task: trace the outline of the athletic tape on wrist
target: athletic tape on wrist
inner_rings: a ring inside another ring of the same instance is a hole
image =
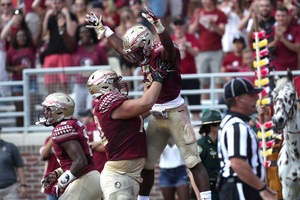
[[[113,33],[114,35],[114,33],[108,26],[104,26],[105,30],[104,34],[106,38],[110,37]]]
[[[64,188],[75,179],[77,178],[69,171],[71,170],[68,170],[62,174],[58,179],[58,185],[60,188]]]
[[[57,177],[59,177],[63,174],[63,170],[60,168],[58,168],[55,170]]]
[[[155,26],[157,33],[160,34],[165,30],[165,28],[160,22],[158,26]]]

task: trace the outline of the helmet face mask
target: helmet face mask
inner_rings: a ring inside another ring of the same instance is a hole
[[[100,69],[96,71],[89,77],[87,84],[89,91],[95,100],[95,98],[97,98],[102,95],[112,91],[119,92],[125,95],[127,95],[128,94],[127,87],[126,83],[120,83],[122,77],[117,75],[116,72],[110,69]]]
[[[38,122],[35,124],[42,124],[46,126],[50,126],[63,120],[64,119],[71,119],[74,113],[75,103],[73,99],[68,95],[63,93],[54,93],[49,95],[48,95],[42,104],[43,108],[43,113],[40,113],[38,117]]]
[[[135,26],[131,28],[125,33],[124,38],[123,44],[124,50],[127,55],[127,56],[132,62],[136,63],[141,66],[142,66],[149,63],[151,56],[155,43],[155,37],[147,27],[139,25],[140,26]]]

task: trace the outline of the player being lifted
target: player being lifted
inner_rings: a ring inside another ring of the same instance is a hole
[[[139,25],[131,28],[124,35],[123,40],[116,35],[109,27],[104,26],[101,20],[102,16],[98,19],[94,13],[86,14],[86,21],[90,23],[87,27],[97,29],[99,39],[104,35],[107,39],[109,43],[117,52],[128,60],[142,68],[142,72],[144,76],[144,90],[148,90],[153,82],[155,71],[159,67],[156,61],[161,60],[166,64],[171,66],[168,71],[167,79],[164,82],[158,99],[150,111],[152,115],[148,124],[147,131],[147,147],[148,153],[142,175],[143,181],[141,185],[138,200],[149,200],[149,195],[154,182],[154,168],[163,150],[167,144],[170,136],[172,136],[176,144],[180,150],[187,166],[192,173],[200,193],[202,199],[211,199],[211,193],[209,185],[209,181],[207,172],[202,163],[197,150],[197,143],[194,131],[190,121],[189,111],[183,99],[180,94],[181,87],[180,64],[180,54],[178,48],[173,43],[169,34],[159,20],[149,8],[145,4],[146,13],[142,14],[154,27],[161,42],[156,42],[156,37],[144,26]]]

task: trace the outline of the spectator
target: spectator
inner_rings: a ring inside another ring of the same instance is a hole
[[[221,72],[237,72],[243,67],[242,58],[242,52],[246,45],[245,40],[243,37],[238,35],[239,36],[235,36],[232,42],[233,44],[233,51],[226,54],[225,54],[222,67],[221,68]],[[230,80],[233,77],[224,77],[224,83]]]
[[[104,24],[111,28],[113,30],[115,30],[116,27],[120,25],[120,16],[116,7],[114,0],[102,0],[102,2],[104,9],[102,16],[103,15],[102,19]],[[105,37],[103,43],[107,42],[106,43],[105,46],[107,50],[107,53],[109,57],[117,57],[118,55],[117,53],[111,46],[107,41]]]
[[[186,200],[190,199],[190,185],[186,167],[184,161],[181,156],[180,152],[173,140],[173,138],[170,138],[168,143],[162,153],[160,157],[159,164],[159,182],[160,188],[162,192],[164,200],[175,200],[175,196],[177,192],[178,200]]]
[[[6,68],[8,72],[12,72],[12,81],[18,81],[23,80],[22,71],[27,68],[35,68],[36,53],[36,49],[34,44],[33,44],[30,32],[28,29],[19,29],[13,37],[11,42],[11,46],[7,53],[6,62]],[[30,102],[30,107],[33,112],[34,107],[36,100],[37,86],[36,77],[31,75],[29,82]],[[23,85],[14,85],[11,89],[13,96],[23,96]],[[14,101],[16,111],[24,111],[23,105],[23,101]],[[23,115],[16,118],[16,127],[23,127],[24,123]]]
[[[24,13],[24,15],[25,21],[30,31],[31,35],[32,38],[36,37],[36,33],[37,35],[39,31],[40,21],[39,13],[32,7],[34,0],[24,0],[22,3],[24,4],[22,8],[22,10]]]
[[[2,0],[0,6],[0,11],[1,15],[0,22],[0,35],[1,33],[3,28],[9,21],[11,19],[13,8],[11,0]],[[6,56],[7,44],[5,39],[1,39],[0,37],[0,60],[2,60],[2,61],[0,64],[0,82],[8,81],[9,79],[9,74],[7,73],[6,66],[6,62],[2,62],[5,61],[6,60]],[[0,86],[0,97],[6,96],[10,94],[10,90],[8,86]]]
[[[116,27],[119,26],[120,22],[120,16],[117,11],[116,4],[115,6],[114,0],[102,0],[103,5],[104,9],[103,18],[103,23],[109,27],[113,30],[115,30]]]
[[[98,1],[93,1],[91,4],[90,12],[92,12],[97,16],[103,15],[104,9],[102,2]]]
[[[252,38],[252,33],[255,31],[259,31],[264,30],[268,33],[270,29],[271,29],[275,22],[275,18],[272,14],[273,8],[271,1],[272,0],[261,0],[259,1],[255,1],[251,4],[253,4],[250,9],[250,15],[244,17],[246,18],[242,21],[248,21],[247,26],[247,38],[251,45],[254,40]],[[257,25],[259,30],[254,30],[254,29]],[[266,38],[270,38],[271,37],[267,34]],[[256,22],[255,18],[258,18],[258,21]]]
[[[17,147],[13,143],[7,142],[1,139],[0,140],[0,167],[1,171],[0,176],[0,199],[9,199],[18,200],[26,197],[27,193],[27,186],[25,178],[24,167],[23,161],[19,151]],[[0,128],[0,134],[1,132],[1,126]],[[19,180],[19,185],[18,183]]]
[[[116,6],[117,10],[119,10],[125,7],[129,6],[129,0],[114,0],[114,2]]]
[[[2,27],[7,24],[10,20],[11,19],[14,8],[12,4],[12,1],[10,0],[1,0],[1,27]]]
[[[168,69],[168,78],[163,85],[163,88],[156,103],[151,110],[152,115],[148,124],[147,131],[147,142],[148,156],[142,174],[144,180],[141,187],[138,199],[149,199],[149,195],[154,181],[154,167],[161,153],[167,144],[169,137],[173,137],[185,160],[187,166],[191,171],[194,177],[196,184],[200,191],[202,198],[210,198],[209,183],[207,173],[201,162],[200,158],[197,152],[195,135],[190,121],[189,112],[183,98],[180,95],[181,84],[180,67],[180,54],[178,48],[174,44],[169,34],[159,20],[145,4],[147,12],[142,14],[149,22],[153,24],[160,39],[160,42],[155,42],[155,36],[144,26],[135,26],[128,30],[124,36],[124,41],[115,34],[109,27],[105,26],[99,21],[95,15],[87,15],[87,20],[91,23],[96,21],[97,26],[88,26],[99,30],[99,38],[103,33],[110,43],[117,52],[135,64],[140,66],[144,75],[144,90],[148,90],[152,88],[152,84],[155,77],[154,71],[159,69],[161,65]],[[139,37],[142,33],[145,37]]]
[[[103,15],[104,9],[102,2],[97,1],[93,1],[91,4],[90,12],[94,13],[97,16]],[[107,43],[107,39],[105,38],[100,38],[99,41],[101,45],[101,46],[106,47],[104,48],[108,51],[110,51],[111,48],[109,44]]]
[[[73,58],[73,62],[75,66],[83,66],[88,68],[94,66],[104,65],[108,65],[108,58],[105,50],[99,43],[95,30],[86,28],[84,24],[82,24],[77,27],[75,35],[75,39],[76,43],[72,56]],[[92,99],[86,86],[86,81],[87,83],[88,78],[92,72],[85,73],[77,73],[75,76],[74,95],[74,99],[76,104],[74,116],[78,118],[80,113],[84,112],[88,109],[92,109]]]
[[[220,125],[220,129],[218,133],[218,156],[221,161],[221,177],[219,194],[220,200],[235,199],[276,199],[276,193],[267,187],[267,185],[264,181],[265,175],[265,170],[257,138],[255,133],[248,123],[250,120],[249,116],[256,111],[257,94],[263,90],[254,87],[247,79],[237,78],[227,82],[224,86],[224,95],[226,104],[229,110],[227,114],[223,119]]]
[[[216,184],[217,178],[220,168],[220,161],[218,157],[217,150],[217,140],[218,132],[222,118],[221,119],[221,115],[218,111],[212,110],[207,110],[207,111],[203,113],[202,119],[202,123],[201,127],[199,131],[199,134],[204,136],[197,141],[198,146],[198,150],[203,164],[207,170],[209,176],[210,184],[210,188],[212,192],[212,200],[217,200],[219,199],[218,190],[216,190]],[[198,194],[198,192],[195,193]]]
[[[44,174],[45,175],[55,170],[60,167],[55,155],[54,152],[52,141],[52,137],[51,136],[47,138],[44,144],[40,149],[39,152],[41,156],[42,160],[44,160],[45,161]],[[41,191],[46,195],[46,200],[58,200],[58,198],[52,195],[51,188],[46,189],[42,187]]]
[[[253,55],[253,50],[251,48],[247,47],[242,51],[242,54],[243,66],[244,67],[240,68],[239,72],[250,72],[255,72],[255,67],[254,69],[253,63],[255,59]],[[247,79],[254,85],[256,78],[254,73],[253,74],[252,76],[243,77]]]
[[[29,29],[26,22],[25,23],[25,18],[22,9],[14,9],[13,12],[11,19],[3,28],[1,34],[1,39],[10,42],[18,30],[23,29],[29,30]]]
[[[196,37],[192,34],[187,32],[187,28],[186,23],[184,18],[180,16],[175,17],[171,26],[174,32],[171,36],[172,40],[177,44],[179,49],[181,61],[180,69],[182,74],[197,74],[195,59],[199,52],[198,43]],[[181,89],[200,89],[200,82],[198,78],[194,79],[188,79],[182,80],[182,85]],[[201,95],[185,95],[188,101],[189,105],[201,105]],[[191,110],[193,121],[200,121],[200,114],[201,110]]]
[[[81,114],[81,121],[86,127],[86,131],[89,138],[89,142],[91,143],[91,146],[93,154],[93,161],[97,170],[101,173],[107,160],[107,158],[104,150],[104,146],[101,138],[98,131],[96,123],[94,121],[94,117],[91,110],[93,109],[88,109],[88,110]]]
[[[192,16],[195,10],[200,8],[201,6],[201,0],[186,0],[189,1],[185,3],[189,4],[187,6],[187,17],[189,20]]]
[[[51,3],[49,0],[33,0],[32,4],[31,5],[32,8],[34,12],[35,12],[39,15],[41,23],[42,21],[43,23],[43,18],[45,15],[48,7],[53,5]]]
[[[162,63],[160,71],[155,71],[156,76],[152,85],[141,98],[129,100],[127,96],[127,91],[126,84],[120,82],[122,77],[117,75],[114,70],[106,69],[102,69],[98,70],[91,75],[87,83],[90,92],[94,99],[94,106],[93,110],[97,127],[104,146],[108,161],[107,161],[101,174],[101,184],[104,194],[104,199],[136,199],[139,191],[139,185],[142,181],[141,172],[144,166],[147,153],[146,133],[143,127],[143,120],[142,115],[152,107],[156,101],[165,78],[166,71],[169,68],[164,69],[164,65]],[[126,93],[124,95],[122,91]]]
[[[142,0],[130,0],[129,2],[130,8],[133,13],[134,17],[135,18],[137,23],[140,24],[144,25],[145,26],[149,29],[151,28],[151,24],[142,16],[142,13],[144,10],[142,3]]]
[[[115,31],[117,35],[118,35],[121,39],[128,29],[138,24],[135,17],[130,9],[131,8],[125,7],[121,9],[119,13],[120,13],[121,20],[120,21],[120,25],[116,27]],[[134,70],[138,67],[124,58],[125,57],[119,56],[120,64],[121,66],[122,76],[133,76],[134,74]],[[128,87],[129,91],[133,88],[132,82],[127,82]]]
[[[243,17],[247,15],[249,15],[249,11],[245,8],[245,1],[233,0],[229,0],[227,6],[226,6],[220,9],[227,15],[228,22],[225,26],[225,30],[224,34],[222,38],[222,44],[223,52],[228,53],[233,51],[233,44],[232,42],[235,36],[238,35],[242,36],[245,40],[247,37],[246,27],[240,30],[238,26],[237,26],[240,22]],[[244,44],[248,44],[247,42]]]
[[[225,14],[217,8],[216,1],[214,0],[201,0],[203,8],[196,9],[191,20],[191,24],[189,28],[189,32],[192,33],[196,32],[198,35],[202,35],[198,38],[200,48],[200,52],[196,58],[197,70],[198,73],[219,73],[222,65],[223,57],[222,45],[221,41],[225,30],[225,26],[227,22],[227,18]],[[203,89],[209,89],[210,87],[209,79],[205,78],[201,78],[201,85]],[[216,88],[221,88],[221,80],[217,78],[214,84]],[[209,99],[208,93],[202,95],[202,99]]]
[[[68,67],[73,65],[71,53],[74,47],[69,45],[74,43],[70,42],[75,33],[77,26],[77,19],[75,15],[69,11],[67,7],[65,7],[65,0],[53,0],[52,5],[46,14],[43,23],[43,36],[49,31],[49,42],[46,49],[44,53],[45,58],[44,59],[43,67],[45,68]],[[52,93],[55,91],[64,91],[68,93],[72,92],[69,84],[70,82],[70,75],[62,74],[46,74],[44,77],[45,86],[48,93]]]
[[[87,12],[87,1],[85,0],[75,0],[74,5],[74,12],[77,18],[78,22],[79,25],[84,24],[85,24],[85,16]]]
[[[53,126],[52,137],[52,142],[55,155],[61,167],[45,175],[42,181],[42,185],[45,189],[52,188],[52,195],[61,199],[67,200],[82,199],[95,199],[100,200],[102,197],[102,192],[99,179],[100,179],[100,173],[96,170],[92,159],[92,155],[88,140],[84,131],[85,128],[83,124],[75,118],[73,118],[74,109],[75,105],[74,101],[70,96],[63,93],[53,93],[48,95],[42,103],[44,117],[38,119],[37,124],[42,124],[46,126]]]
[[[161,19],[163,24],[169,24],[171,23],[173,18],[180,15],[182,16],[183,12],[183,0],[164,0],[160,1],[152,0],[148,0],[147,2],[150,8],[153,8],[154,12],[154,14],[156,14],[155,10],[157,10],[161,9],[162,13]],[[166,25],[167,31],[169,31],[170,27]]]
[[[275,67],[275,71],[285,71],[289,68],[291,70],[298,70],[298,56],[300,52],[300,30],[298,26],[294,26],[290,25],[289,20],[289,16],[288,11],[286,7],[281,6],[277,8],[275,14],[276,24],[273,28],[272,36],[274,34],[274,40],[267,46],[270,48],[275,46],[275,51],[273,52],[274,60],[270,64]]]
[[[44,61],[45,51],[47,48],[49,41],[49,32],[43,35],[43,23],[46,12],[53,6],[52,2],[49,0],[34,0],[32,3],[32,8],[34,12],[38,14],[40,27],[42,25],[41,32],[42,30],[41,35],[37,44],[37,58],[36,62],[37,66],[35,67],[41,68],[43,64]]]

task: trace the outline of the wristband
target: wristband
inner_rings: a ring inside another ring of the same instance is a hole
[[[200,192],[200,196],[202,200],[211,200],[211,191],[209,190],[210,191],[206,191]]]
[[[61,168],[56,168],[58,169],[54,170],[55,174],[56,172],[57,178],[61,176],[64,172]]]
[[[71,170],[68,170],[62,174],[58,179],[58,185],[60,188],[64,188],[75,179],[77,178],[69,171]]]
[[[28,187],[27,184],[21,184],[21,187]]]
[[[165,30],[165,28],[159,21],[159,25],[157,26],[155,26],[157,33],[160,34]]]
[[[258,190],[260,192],[265,191],[263,190],[267,189],[267,184],[265,184],[262,188]]]
[[[105,30],[104,35],[107,39],[109,37],[113,34],[115,33],[108,27],[108,26],[104,26]]]

